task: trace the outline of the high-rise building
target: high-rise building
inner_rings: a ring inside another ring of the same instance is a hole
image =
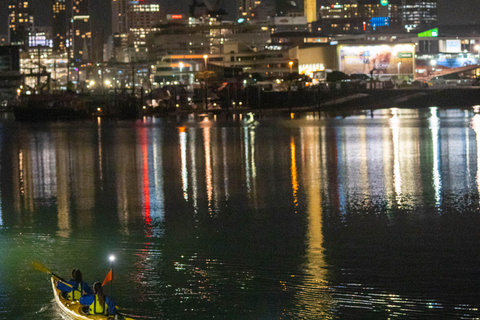
[[[402,23],[406,29],[413,29],[421,27],[428,27],[436,24],[437,20],[437,0],[401,0],[401,7]]]
[[[53,40],[53,51],[57,53],[65,52],[67,47],[67,23],[66,4],[65,0],[55,0],[53,4],[52,26]]]
[[[29,33],[33,27],[33,17],[30,10],[28,1],[24,0],[11,0],[8,8],[9,10],[9,42],[13,45],[17,45],[21,46],[28,47],[28,39]]]
[[[317,21],[317,17],[316,0],[304,0],[304,14],[307,18],[307,23],[311,23],[312,22]]]
[[[255,19],[255,8],[261,4],[261,0],[238,0],[238,10],[240,17],[238,18],[242,18],[248,21],[252,19]]]
[[[136,3],[132,3],[128,9],[128,26],[129,32],[134,35],[134,46],[144,46],[146,43],[146,36],[149,32],[153,31],[155,24],[158,24],[161,18],[160,12],[160,8],[159,4],[154,3],[151,1],[144,1]]]
[[[73,59],[77,61],[77,62],[81,61],[90,60],[91,42],[91,27],[89,7],[89,0],[73,0],[72,7],[72,53]]]
[[[112,34],[121,33],[127,33],[129,25],[128,24],[128,16],[129,0],[112,0]]]

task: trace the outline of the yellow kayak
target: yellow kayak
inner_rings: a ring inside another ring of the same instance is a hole
[[[120,315],[116,316],[118,317],[113,316],[99,315],[91,315],[85,314],[82,310],[82,305],[77,301],[66,300],[62,296],[61,291],[56,288],[56,285],[59,279],[53,275],[51,277],[51,281],[55,299],[56,302],[62,311],[64,312],[73,319],[88,320],[124,320],[122,319],[129,320],[134,320],[131,318],[124,317]]]

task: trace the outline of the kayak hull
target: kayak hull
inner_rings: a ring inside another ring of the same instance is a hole
[[[51,281],[54,294],[55,300],[60,309],[69,316],[74,319],[83,320],[114,320],[115,318],[114,316],[96,315],[88,315],[82,312],[82,305],[77,301],[66,300],[62,296],[61,291],[56,288],[56,284],[58,280],[56,277],[52,276]]]

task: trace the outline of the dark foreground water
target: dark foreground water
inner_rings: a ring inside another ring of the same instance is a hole
[[[113,287],[105,286],[124,313],[139,319],[468,319],[480,318],[480,116],[472,110],[442,110],[434,108],[421,110],[387,109],[364,114],[336,117],[323,114],[289,115],[254,117],[251,113],[230,118],[196,117],[173,119],[147,119],[135,122],[96,122],[29,124],[3,120],[0,129],[0,319],[63,319],[55,304],[47,275],[31,268],[31,261],[37,261],[66,278],[72,268],[80,268],[88,282],[102,281],[111,267],[107,256],[115,254]]]

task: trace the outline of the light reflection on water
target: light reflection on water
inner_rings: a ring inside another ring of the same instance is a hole
[[[112,252],[118,256],[114,298],[131,315],[152,319],[214,318],[237,319],[328,319],[445,318],[478,317],[480,275],[476,269],[480,260],[478,239],[480,174],[479,117],[468,110],[430,109],[387,109],[353,115],[329,116],[317,113],[271,117],[263,115],[207,116],[171,119],[144,119],[134,122],[116,122],[101,120],[95,122],[38,124],[4,123],[1,131],[0,242],[0,319],[9,319],[20,312],[22,318],[52,319],[59,317],[50,310],[51,292],[44,275],[32,271],[28,264],[35,259],[66,275],[74,267],[81,268],[89,282],[100,281],[110,269],[106,257]]]

